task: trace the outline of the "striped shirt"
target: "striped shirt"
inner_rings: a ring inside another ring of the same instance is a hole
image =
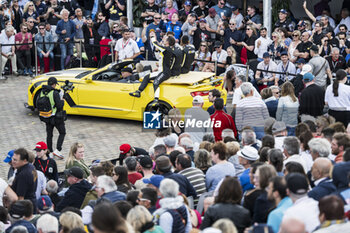
[[[262,127],[264,126],[264,122],[269,116],[268,110],[266,105],[262,99],[253,96],[249,96],[242,99],[238,102],[236,109],[236,114],[235,118],[236,126],[238,130],[242,130],[242,128],[246,126],[257,127]]]
[[[205,177],[204,173],[199,169],[198,168],[190,167],[179,172],[179,174],[180,174],[186,177],[192,185],[195,190],[197,194],[197,198],[194,200],[194,204],[197,205],[200,195],[206,192]]]

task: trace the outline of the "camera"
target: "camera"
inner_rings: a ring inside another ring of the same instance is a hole
[[[250,20],[250,16],[248,15],[244,17],[242,21],[243,24],[248,24],[246,23]]]
[[[76,87],[73,86],[73,83],[68,80],[65,80],[65,86],[64,84],[61,88],[64,92],[65,93],[70,91],[74,91],[72,90]]]

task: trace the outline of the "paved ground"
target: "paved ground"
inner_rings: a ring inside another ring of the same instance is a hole
[[[88,163],[95,159],[100,159],[105,160],[117,157],[119,154],[119,146],[124,143],[127,143],[148,149],[153,143],[155,138],[154,132],[142,132],[142,123],[133,121],[103,118],[76,116],[69,116],[66,125],[67,134],[63,146],[63,155],[68,156],[70,145],[75,142],[82,142],[85,146],[85,155]],[[40,121],[36,112],[26,109],[23,104],[27,99],[27,88],[30,77],[10,77],[6,80],[0,80],[0,177],[5,178],[7,173],[8,167],[3,161],[9,150],[21,147],[33,149],[37,141],[46,141],[46,137],[45,124]],[[56,160],[61,171],[64,167],[64,160]],[[54,130],[54,146],[57,139],[58,132]]]

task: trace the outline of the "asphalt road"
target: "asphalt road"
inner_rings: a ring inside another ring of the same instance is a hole
[[[85,146],[85,159],[88,164],[95,159],[107,160],[118,157],[119,153],[119,146],[124,143],[128,143],[135,146],[144,148],[148,150],[155,140],[154,131],[142,132],[142,122],[115,119],[91,117],[79,116],[68,116],[66,123],[66,135],[62,151],[65,156],[68,157],[70,146],[75,142],[82,142]],[[22,76],[18,77],[9,76],[8,80],[0,80],[0,151],[1,155],[0,168],[0,177],[7,178],[8,165],[2,161],[6,156],[8,151],[16,148],[23,147],[32,150],[38,141],[46,141],[46,137],[45,124],[39,120],[38,114],[28,109],[24,108],[24,104],[27,100],[27,89],[30,78]],[[60,171],[64,170],[64,160],[56,160]],[[55,128],[54,133],[54,146],[56,144],[58,133]]]

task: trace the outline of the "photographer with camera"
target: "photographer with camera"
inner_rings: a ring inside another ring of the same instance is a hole
[[[45,122],[46,126],[47,140],[47,144],[48,148],[53,155],[61,159],[65,159],[61,152],[64,139],[66,132],[65,125],[64,121],[66,120],[66,113],[63,109],[64,105],[64,100],[63,98],[64,94],[64,90],[61,89],[60,91],[56,89],[57,83],[57,79],[54,77],[50,77],[48,80],[48,85],[44,85],[41,92],[36,104],[39,112],[39,116],[41,121]],[[54,127],[58,130],[59,136],[57,142],[57,148],[53,151],[52,145],[53,131]]]

